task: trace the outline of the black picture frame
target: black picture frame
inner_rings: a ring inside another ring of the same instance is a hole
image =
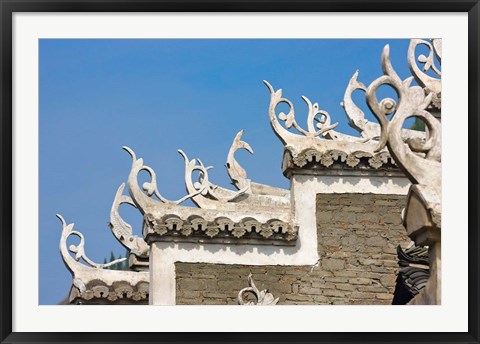
[[[0,43],[1,75],[1,145],[0,158],[2,164],[0,188],[1,205],[0,254],[0,337],[1,343],[37,343],[42,342],[111,343],[230,342],[324,342],[347,343],[369,342],[398,343],[479,343],[479,247],[478,197],[480,193],[478,180],[479,168],[478,134],[480,133],[478,100],[479,96],[479,22],[480,6],[478,0],[457,1],[449,0],[416,1],[404,0],[400,1],[370,0],[357,1],[347,0],[328,1],[314,0],[287,1],[261,0],[254,1],[242,0],[225,1],[209,0],[188,1],[178,0],[107,0],[99,1],[79,0],[75,1],[53,0],[24,1],[20,0],[0,0],[1,39]],[[12,153],[12,29],[12,17],[15,12],[218,12],[271,12],[278,12],[468,12],[468,119],[469,185],[468,208],[469,212],[468,273],[469,306],[468,315],[468,332],[462,333],[320,333],[152,333],[29,333],[12,332],[12,239],[13,235],[12,212]]]

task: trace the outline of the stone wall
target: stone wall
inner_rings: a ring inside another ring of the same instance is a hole
[[[400,213],[405,204],[405,196],[391,195],[356,194],[322,194],[317,196],[317,234],[320,263],[312,266],[256,266],[190,263],[176,263],[176,304],[237,304],[237,295],[241,289],[248,286],[247,276],[251,272],[257,288],[261,290],[268,289],[274,296],[280,298],[279,304],[391,304],[398,267],[395,247],[400,244],[404,247],[409,244],[409,240],[401,223]]]

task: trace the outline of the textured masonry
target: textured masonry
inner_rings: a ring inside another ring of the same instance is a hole
[[[317,196],[317,234],[320,263],[313,266],[256,266],[194,263],[176,263],[176,304],[236,304],[238,292],[247,285],[247,276],[251,272],[259,290],[266,289],[280,299],[278,304],[391,304],[398,269],[396,247],[399,243],[404,248],[410,241],[402,224],[400,215],[405,203],[405,196],[393,195],[358,194],[323,194]]]

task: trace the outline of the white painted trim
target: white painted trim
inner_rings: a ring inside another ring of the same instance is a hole
[[[371,176],[367,175],[361,176],[316,176],[310,175],[299,174],[292,176],[292,184],[300,183],[304,183],[309,180],[314,181],[313,183],[309,183],[310,187],[314,188],[316,194],[344,193],[379,194],[408,195],[407,194],[411,184],[407,178],[403,176]]]
[[[150,273],[149,296],[149,305],[175,305],[176,299],[176,278],[174,261],[168,253],[164,252],[155,245],[151,245],[149,263],[150,261]]]

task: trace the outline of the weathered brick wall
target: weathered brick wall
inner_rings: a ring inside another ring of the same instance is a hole
[[[392,299],[398,267],[396,249],[398,243],[404,247],[410,242],[402,225],[400,215],[406,200],[405,196],[361,194],[363,195],[342,194],[340,195],[318,195],[317,200],[318,249],[321,262],[321,270],[326,276],[321,281],[339,293],[335,296],[343,294],[347,304],[390,304]]]
[[[241,289],[248,286],[247,276],[251,272],[258,290],[268,289],[276,297],[280,297],[279,304],[391,304],[398,266],[396,255],[396,245],[407,246],[409,240],[401,223],[400,214],[405,204],[405,196],[361,194],[323,194],[317,196],[317,233],[320,264],[312,266],[255,266],[189,263],[176,263],[177,292],[177,304],[237,304],[237,295]]]

